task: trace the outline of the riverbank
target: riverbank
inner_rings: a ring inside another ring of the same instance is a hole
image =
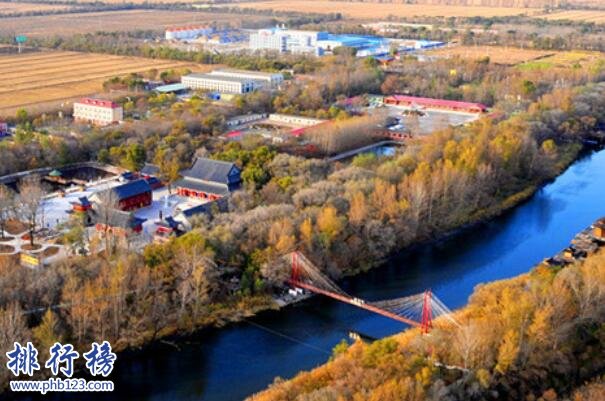
[[[175,346],[157,341],[139,351],[121,353],[112,376],[117,390],[109,396],[93,395],[90,401],[129,401],[133,399],[153,399],[221,401],[239,400],[264,389],[278,376],[289,378],[325,363],[330,355],[330,350],[351,332],[374,338],[385,338],[401,332],[404,327],[399,323],[323,297],[313,297],[305,301],[280,310],[260,312],[255,316],[219,329],[207,328],[182,337],[173,337]],[[531,267],[568,246],[570,238],[604,214],[601,191],[605,183],[605,152],[585,154],[558,178],[541,189],[526,202],[494,219],[446,238],[410,248],[398,254],[381,267],[340,280],[339,284],[348,293],[370,301],[390,299],[419,293],[429,288],[451,309],[463,307],[478,284],[505,279],[526,273]],[[70,401],[78,398],[47,395],[46,401]]]
[[[601,374],[605,368],[605,363],[600,356],[605,349],[600,333],[603,329],[605,286],[605,234],[596,224],[580,232],[572,242],[589,237],[600,248],[593,253],[569,260],[565,267],[542,262],[527,273],[509,279],[492,282],[476,288],[468,305],[452,314],[458,323],[454,326],[437,321],[431,335],[422,335],[418,329],[411,329],[368,345],[358,340],[349,348],[343,343],[334,349],[333,360],[308,372],[304,372],[287,381],[277,383],[263,392],[248,398],[254,401],[275,401],[319,394],[339,396],[350,401],[363,393],[364,399],[385,401],[414,400],[470,399],[483,394],[493,399],[537,399],[546,394],[569,394],[575,387]]]

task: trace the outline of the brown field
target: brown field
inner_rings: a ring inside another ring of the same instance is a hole
[[[605,10],[571,10],[569,11],[555,12],[538,16],[536,18],[544,18],[548,20],[566,20],[577,21],[592,22],[597,24],[601,24],[605,23]]]
[[[347,2],[323,0],[290,0],[284,1],[276,0],[274,1],[265,1],[238,3],[237,7],[265,10],[295,11],[311,13],[341,13],[349,18],[358,19],[368,19],[385,18],[391,15],[399,17],[424,16],[455,16],[466,17],[477,16],[492,17],[536,13],[540,9],[531,9],[496,7],[480,7],[420,5],[412,4],[376,3]],[[228,4],[232,6],[237,4]]]
[[[42,11],[61,10],[69,8],[68,6],[62,5],[32,3],[0,2],[0,15],[11,14],[16,13],[38,11]]]
[[[206,24],[212,22],[228,22],[237,25],[242,19],[241,15],[231,14],[207,13],[192,11],[142,10],[129,10],[127,11],[112,11],[89,13],[78,13],[12,18],[3,18],[0,24],[0,35],[9,35],[18,32],[33,37],[52,35],[67,35],[100,31],[114,31],[153,30],[160,31],[169,26],[188,24]],[[250,16],[246,19],[261,20],[270,20],[265,17]]]
[[[427,52],[427,54],[447,57],[458,56],[463,58],[478,59],[489,57],[491,61],[498,64],[513,65],[542,58],[554,54],[554,52],[550,52],[537,50],[490,46],[455,46],[434,50]]]
[[[4,77],[0,85],[0,115],[13,115],[17,109],[23,107],[33,112],[46,110],[47,106],[57,106],[64,102],[75,98],[97,94],[102,90],[102,83],[110,77],[136,72],[144,72],[154,68],[160,71],[172,68],[188,68],[193,71],[200,72],[209,70],[210,66],[193,63],[130,57],[85,53],[54,51],[45,51],[14,55],[0,55],[0,76]]]

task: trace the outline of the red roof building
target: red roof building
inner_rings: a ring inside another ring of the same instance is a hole
[[[88,122],[97,125],[106,125],[119,122],[123,119],[123,108],[118,104],[112,101],[108,100],[88,98],[83,98],[79,101],[74,103],[73,114],[74,120]]]
[[[384,102],[385,104],[392,105],[414,107],[414,106],[422,108],[455,111],[471,113],[482,113],[487,111],[487,106],[483,104],[479,103],[430,98],[401,95],[394,95],[385,97]]]

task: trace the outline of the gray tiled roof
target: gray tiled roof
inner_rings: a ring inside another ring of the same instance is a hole
[[[142,174],[149,175],[155,175],[159,174],[160,170],[158,166],[153,164],[145,163],[144,167],[140,170],[141,175]]]
[[[194,190],[211,194],[222,195],[228,195],[229,191],[226,184],[217,184],[206,182],[199,181],[194,179],[189,179],[185,178],[175,182],[175,186]]]
[[[224,211],[227,207],[227,198],[221,198],[220,199],[191,207],[182,211],[182,215],[188,218],[196,215],[204,213],[209,214],[213,206],[216,205],[220,211]]]
[[[146,219],[136,217],[130,213],[110,208],[105,208],[101,206],[91,212],[92,221],[96,224],[107,224],[111,227],[118,227],[126,229],[134,229],[138,225],[146,221]]]
[[[138,179],[138,180],[130,181],[124,184],[114,187],[110,189],[116,194],[118,200],[122,200],[147,192],[153,191],[145,179]]]
[[[137,179],[139,180],[129,181],[123,184],[94,193],[91,197],[91,199],[97,202],[109,201],[114,202],[118,202],[128,198],[148,192],[152,193],[152,189],[147,181],[143,179]],[[112,192],[111,196],[105,195]]]
[[[220,183],[227,185],[230,183],[229,178],[229,174],[234,168],[237,169],[234,163],[204,158],[198,158],[190,169],[182,171],[181,174],[184,178],[192,178],[198,180]]]

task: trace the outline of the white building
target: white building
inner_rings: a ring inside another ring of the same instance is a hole
[[[181,77],[181,83],[191,89],[198,89],[218,92],[223,93],[240,94],[249,93],[263,86],[265,82],[247,78],[240,78],[227,76],[223,76],[215,74],[208,74],[194,73]]]
[[[236,116],[231,118],[226,121],[226,126],[231,128],[244,125],[253,122],[263,119],[268,115],[259,113],[257,114],[249,114]]]
[[[280,73],[273,73],[254,71],[231,69],[219,69],[211,72],[210,74],[216,76],[232,77],[236,78],[247,79],[251,79],[257,81],[262,81],[266,83],[266,87],[277,88],[284,80],[284,76]]]
[[[257,32],[250,35],[249,44],[251,50],[274,50],[283,53],[288,52],[287,43],[287,34],[277,29],[262,29]]]
[[[300,127],[305,127],[314,126],[322,123],[326,121],[321,119],[292,115],[280,114],[274,113],[269,115],[268,120],[275,123],[279,123],[288,125],[292,125]]]
[[[73,118],[77,121],[85,121],[97,125],[106,125],[119,122],[119,121],[123,120],[123,108],[118,104],[108,100],[95,99],[91,98],[84,98],[77,102],[74,102],[73,113]]]
[[[261,29],[250,35],[250,49],[255,50],[275,50],[279,52],[289,52],[300,53],[315,52],[317,47],[317,41],[328,39],[328,33],[315,31],[290,30],[276,27],[277,28]]]

